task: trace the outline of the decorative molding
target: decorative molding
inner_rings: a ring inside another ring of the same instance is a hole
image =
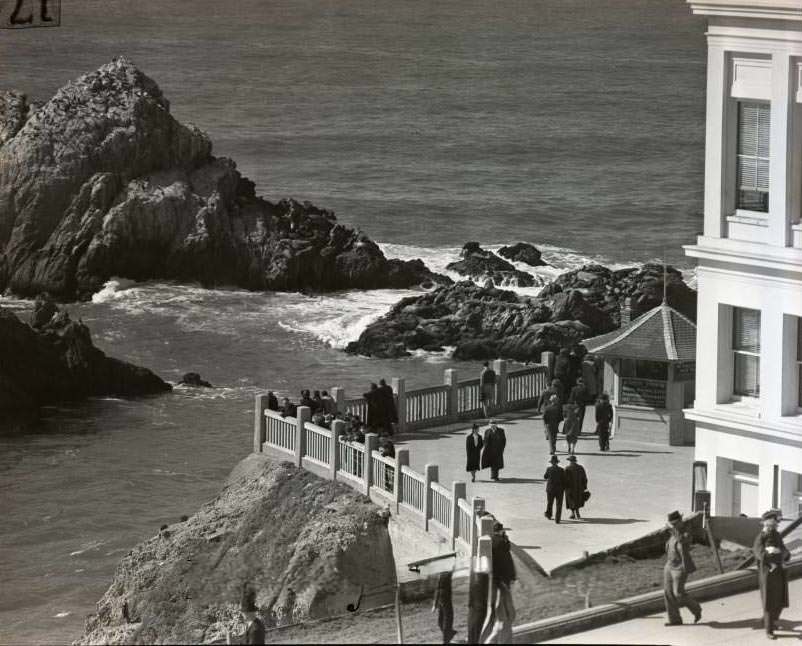
[[[771,83],[772,79],[772,66],[771,59],[767,57],[749,56],[733,56],[731,75],[732,81],[730,93],[731,97],[739,99],[748,99],[770,101],[772,93]]]
[[[802,22],[802,5],[796,0],[687,0],[694,14],[711,16],[743,18],[798,21]]]

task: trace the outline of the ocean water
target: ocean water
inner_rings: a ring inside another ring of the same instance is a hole
[[[684,2],[660,0],[537,0],[504,2],[388,0],[174,1],[83,0],[64,4],[62,28],[0,33],[0,88],[18,88],[41,102],[66,81],[124,53],[160,84],[177,117],[208,130],[217,154],[230,156],[270,200],[291,196],[334,209],[341,221],[364,229],[391,257],[420,258],[441,272],[467,239],[493,248],[524,239],[538,246],[551,266],[536,271],[544,281],[591,260],[617,266],[663,258],[692,272],[680,249],[701,229],[704,111],[704,22],[691,16]],[[83,619],[108,585],[118,561],[135,544],[214,496],[229,469],[251,449],[252,395],[267,388],[295,395],[300,388],[342,387],[359,394],[378,377],[404,376],[412,388],[441,382],[443,368],[456,366],[447,356],[421,353],[407,360],[383,361],[345,355],[340,349],[410,289],[323,295],[272,294],[115,280],[86,303],[68,305],[69,312],[89,325],[96,343],[108,353],[150,367],[171,382],[193,369],[219,387],[208,391],[179,388],[169,395],[133,401],[107,399],[45,409],[39,420],[0,420],[0,642],[64,643],[81,633]],[[25,315],[32,304],[4,297],[0,303]],[[477,364],[455,364],[465,375],[477,373]]]

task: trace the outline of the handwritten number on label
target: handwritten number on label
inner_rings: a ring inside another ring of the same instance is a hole
[[[31,10],[26,17],[21,17],[20,14],[26,4],[26,0],[16,0],[15,7],[10,17],[10,23],[14,25],[20,25],[31,24],[33,21],[33,13]],[[42,23],[53,22],[53,18],[49,13],[49,8],[48,4],[50,0],[40,0],[40,19]]]

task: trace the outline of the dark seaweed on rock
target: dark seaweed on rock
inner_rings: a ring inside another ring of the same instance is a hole
[[[273,204],[255,195],[254,184],[239,173],[233,160],[214,157],[208,136],[196,127],[179,123],[170,115],[170,106],[157,84],[122,57],[62,87],[49,102],[30,112],[23,94],[8,92],[0,95],[0,292],[8,288],[23,296],[47,291],[60,300],[88,297],[113,275],[137,280],[158,279],[198,282],[207,287],[233,285],[255,290],[332,290],[352,288],[407,288],[424,282],[451,283],[448,278],[431,273],[420,261],[387,260],[377,245],[361,233],[337,224],[333,212],[289,199]]]

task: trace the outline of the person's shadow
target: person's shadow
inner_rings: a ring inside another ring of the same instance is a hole
[[[703,622],[706,626],[715,629],[736,629],[751,628],[754,630],[763,630],[764,626],[762,617],[754,619],[744,619],[726,622],[715,621]],[[778,630],[785,633],[792,633],[792,635],[777,635],[778,638],[795,636],[802,639],[802,622],[785,619],[779,619],[776,624],[775,635]]]

